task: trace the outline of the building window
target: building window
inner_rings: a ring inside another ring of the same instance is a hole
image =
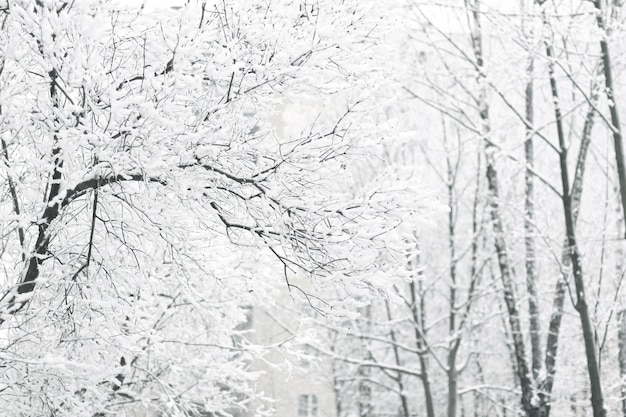
[[[316,395],[300,395],[298,404],[298,417],[316,417],[318,409],[318,401]]]

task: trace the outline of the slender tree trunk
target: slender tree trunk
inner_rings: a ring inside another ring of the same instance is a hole
[[[620,190],[620,195],[624,219],[626,219],[626,170],[623,145],[623,139],[617,104],[615,96],[611,59],[607,39],[608,34],[601,0],[595,0],[594,4],[597,10],[597,25],[601,32],[600,45],[603,72],[605,81],[606,93],[612,127],[611,128],[613,135],[616,163]]]
[[[358,393],[358,407],[359,417],[372,417],[372,402],[371,387],[369,379],[371,374],[371,369],[368,367],[361,366],[358,372],[359,376]],[[369,305],[364,308],[363,313],[366,325],[365,334],[371,334],[371,306]],[[367,361],[371,361],[371,355],[369,341],[362,339],[362,347],[365,354],[364,356]]]
[[[534,177],[533,173],[534,161],[533,125],[534,121],[533,104],[533,84],[534,60],[531,52],[529,54],[526,74],[528,79],[525,91],[525,117],[527,122],[526,127],[524,147],[526,168],[525,173],[525,206],[524,229],[525,251],[526,282],[527,286],[530,329],[531,357],[533,378],[537,380],[541,371],[542,361],[541,336],[539,312],[539,302],[537,284],[535,245],[534,184]]]
[[[335,407],[336,417],[342,417],[342,403],[340,387],[336,377],[334,377],[334,384],[333,388],[335,396]]]
[[[448,354],[448,367],[447,371],[448,387],[448,417],[456,417],[457,410],[458,388],[458,371],[456,365],[456,358],[458,350],[453,348]]]
[[[526,281],[528,301],[532,372],[533,378],[537,381],[541,371],[542,362],[541,335],[537,283],[535,239],[534,178],[533,170],[534,166],[534,144],[533,140],[534,132],[534,97],[533,93],[534,65],[533,51],[529,49],[527,60],[526,74],[527,80],[525,91],[525,133],[524,150],[526,167],[525,174],[525,206],[524,229]],[[523,36],[528,36],[526,25],[526,0],[521,0],[522,28]]]
[[[617,323],[618,349],[618,361],[620,380],[621,408],[623,417],[626,417],[626,304],[623,295],[620,300],[620,306],[616,318]],[[615,254],[616,261],[615,264],[615,276],[620,280],[622,280],[625,272],[623,258],[624,254],[622,242],[618,242]],[[624,219],[619,215],[622,212],[621,207],[617,211],[617,219],[616,223],[619,225]]]
[[[423,289],[423,277],[420,271],[420,265],[419,246],[417,246],[415,255],[409,264],[411,270],[417,272],[409,284],[411,300],[411,311],[414,327],[420,365],[421,379],[424,395],[427,417],[435,417],[434,406],[429,370],[428,355],[426,342],[424,339],[426,336],[425,321],[426,323],[425,310],[425,303]]]
[[[528,362],[518,306],[518,300],[511,270],[500,206],[500,196],[495,156],[497,148],[489,138],[490,134],[489,106],[487,102],[487,96],[483,57],[482,38],[480,19],[480,0],[475,0],[470,8],[473,22],[472,39],[476,61],[476,65],[479,70],[479,79],[480,87],[478,103],[482,125],[482,134],[485,141],[486,174],[488,189],[490,212],[494,237],[494,242],[504,293],[504,299],[508,314],[508,318],[515,355],[517,373],[522,393],[521,405],[527,416],[532,417],[536,416],[536,404],[533,380]]]
[[[405,393],[405,383],[403,379],[403,375],[401,372],[397,372],[394,378],[398,388],[400,403],[400,413],[399,417],[410,417],[409,405],[408,404],[408,399]],[[402,363],[398,346],[396,334],[392,327],[389,332],[389,336],[392,343],[392,347],[394,355],[395,362],[398,367],[402,366]],[[390,323],[392,320],[392,315],[390,305],[388,300],[385,300],[385,304],[387,316]]]
[[[527,360],[526,351],[518,306],[518,298],[515,290],[505,238],[504,227],[500,212],[500,196],[498,182],[498,174],[495,162],[495,146],[488,144],[486,148],[487,178],[489,193],[490,211],[494,236],[494,241],[504,292],[504,298],[507,309],[517,364],[518,375],[522,391],[522,406],[529,416],[534,415],[533,382]],[[488,114],[486,104],[481,112],[484,123],[488,123]],[[486,128],[484,134],[488,134],[490,130]]]
[[[424,300],[421,288],[421,280],[419,283],[419,288],[413,280],[409,283],[410,288],[412,305],[412,314],[414,322],[417,347],[419,352],[419,357],[421,376],[421,380],[424,393],[424,397],[427,417],[435,417],[434,408],[434,404],[431,387],[426,345],[423,337],[425,336],[424,321]]]
[[[342,384],[338,376],[339,372],[337,368],[337,360],[332,359],[332,365],[333,387],[334,396],[335,404],[335,417],[342,417],[343,406],[342,403],[343,399],[342,390]],[[330,351],[334,353],[335,351],[335,347],[338,343],[338,333],[332,332],[329,338],[332,341],[330,345]]]
[[[595,342],[594,331],[587,302],[582,263],[576,240],[574,216],[574,210],[572,204],[572,196],[569,183],[569,173],[567,162],[568,149],[565,140],[565,136],[562,124],[562,117],[560,108],[558,91],[554,69],[554,54],[551,43],[546,42],[546,53],[548,58],[550,82],[552,96],[555,107],[555,114],[559,147],[559,159],[562,187],[562,198],[569,254],[571,259],[576,292],[576,307],[581,321],[587,361],[587,365],[591,390],[591,399],[594,417],[605,417],[606,413],[600,376],[597,348]]]
[[[618,357],[619,361],[620,379],[620,385],[622,409],[622,415],[626,417],[626,309],[622,309],[617,315],[618,327],[618,349],[619,353]]]
[[[564,240],[561,262],[562,268],[565,272],[560,275],[557,281],[553,301],[552,314],[550,319],[546,345],[545,359],[546,377],[541,383],[541,395],[546,398],[542,402],[545,409],[544,415],[548,417],[550,410],[550,396],[552,392],[556,368],[556,363],[561,323],[567,286],[568,275],[571,268],[571,261],[568,248],[568,241],[567,236]],[[591,142],[591,134],[595,118],[595,108],[599,95],[599,86],[595,84],[590,95],[591,102],[586,115],[572,188],[571,192],[572,196],[571,202],[573,213],[573,221],[575,227],[578,218],[583,188],[583,181],[588,150]]]
[[[449,202],[450,206],[455,208],[449,211],[449,240],[451,261],[450,270],[451,278],[449,331],[450,341],[448,348],[447,366],[448,388],[448,417],[456,417],[459,399],[458,392],[458,381],[459,371],[457,365],[458,353],[463,339],[462,335],[472,307],[475,292],[481,273],[478,264],[478,254],[479,222],[478,215],[481,186],[481,148],[477,150],[476,181],[476,186],[472,210],[472,232],[471,255],[470,280],[465,308],[462,314],[458,314],[458,309],[456,299],[456,273],[455,226],[456,200],[455,202],[454,185],[457,170],[452,170],[452,165],[448,159],[448,172]]]
[[[447,366],[448,392],[448,400],[447,417],[456,417],[458,381],[458,374],[456,366],[456,360],[458,349],[457,339],[461,337],[458,333],[456,321],[457,317],[456,303],[457,297],[457,271],[456,248],[455,229],[457,209],[455,194],[455,180],[456,172],[448,151],[446,153],[448,204],[450,208],[448,214],[448,242],[450,261],[449,266],[450,272],[449,311],[449,332],[450,342],[448,347]],[[447,143],[447,137],[444,125],[444,139]]]
[[[473,391],[473,403],[474,417],[484,417],[487,413],[487,407],[485,406],[485,402],[481,395],[480,390],[477,389]],[[477,367],[478,380],[480,384],[484,384],[485,382],[484,374],[482,366],[480,362],[480,358],[478,355],[475,359],[476,369]]]
[[[557,280],[553,300],[552,312],[549,323],[546,343],[545,362],[545,378],[539,382],[540,400],[540,416],[549,416],[551,408],[551,396],[555,376],[561,323],[563,315],[568,276],[571,269],[572,261],[570,255],[567,233],[564,241],[561,262],[563,272]],[[571,192],[572,219],[575,228],[578,217],[583,188],[583,181],[589,146],[591,142],[591,133],[594,125],[596,109],[600,91],[599,85],[594,82],[590,96],[590,101],[581,136],[581,140]],[[551,53],[552,47],[546,43],[546,50]]]

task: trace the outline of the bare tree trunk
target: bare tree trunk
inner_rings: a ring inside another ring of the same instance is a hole
[[[529,416],[533,415],[533,385],[527,360],[518,304],[518,300],[511,272],[503,224],[500,212],[500,198],[498,182],[498,175],[495,163],[495,146],[489,143],[486,147],[487,176],[492,224],[494,235],[494,242],[504,290],[504,298],[508,313],[517,364],[518,375],[522,391],[522,405]],[[484,123],[488,123],[488,114],[486,104],[481,112]],[[488,134],[488,127],[483,134]]]
[[[487,408],[484,400],[479,389],[473,390],[473,405],[474,417],[482,417],[486,415]],[[477,355],[475,359],[476,369],[477,367],[478,380],[480,384],[484,384],[485,382],[484,374],[482,366],[480,362],[480,357]]]
[[[559,147],[559,158],[562,187],[562,198],[566,229],[569,253],[571,260],[576,291],[576,306],[581,322],[586,354],[588,371],[591,388],[591,399],[594,417],[606,417],[597,352],[593,328],[587,302],[581,258],[578,249],[575,231],[574,212],[572,204],[572,194],[570,194],[569,173],[567,162],[568,149],[565,140],[565,136],[562,124],[562,117],[559,102],[558,90],[554,70],[554,54],[551,43],[546,42],[546,53],[548,58],[550,82],[552,96],[555,107],[555,114]]]
[[[342,402],[340,389],[339,384],[336,377],[334,377],[334,383],[333,388],[335,396],[335,407],[336,417],[341,417],[342,415]],[[336,374],[336,370],[334,370],[332,374]]]
[[[417,348],[419,352],[420,370],[426,408],[426,413],[427,417],[435,417],[434,408],[434,404],[429,373],[429,368],[427,347],[424,339],[425,335],[425,329],[424,325],[425,321],[424,300],[424,296],[422,286],[422,280],[418,277],[416,286],[416,280],[412,280],[409,284],[411,296],[411,310],[414,323]]]
[[[450,271],[449,312],[449,332],[450,340],[447,359],[448,405],[447,413],[448,417],[456,417],[458,381],[458,373],[456,365],[456,360],[458,349],[458,343],[455,343],[462,337],[458,333],[456,321],[457,317],[457,311],[456,307],[457,297],[457,270],[456,247],[455,230],[457,210],[455,192],[456,166],[452,163],[448,150],[446,153],[448,204],[450,208],[448,215],[448,242],[450,261],[449,267]],[[444,141],[448,142],[444,125]]]
[[[447,372],[448,386],[448,417],[456,417],[457,409],[458,385],[458,371],[456,365],[456,359],[458,350],[454,349],[449,352],[448,357],[448,368]]]
[[[372,398],[370,381],[371,369],[365,366],[361,366],[358,372],[359,376],[358,391],[358,407],[359,417],[372,417]],[[365,334],[371,334],[371,306],[369,305],[364,308],[363,313],[366,325]],[[365,358],[367,361],[371,361],[371,354],[368,340],[362,338],[362,346],[365,354]]]
[[[485,141],[486,173],[489,194],[489,202],[495,248],[497,255],[499,268],[504,291],[504,299],[508,314],[509,324],[515,353],[516,367],[522,393],[521,403],[524,411],[530,417],[534,417],[536,413],[534,386],[530,368],[528,362],[518,306],[518,300],[511,271],[505,236],[504,227],[500,210],[500,197],[495,156],[497,148],[489,138],[490,132],[489,107],[487,97],[485,75],[483,71],[484,67],[480,15],[480,0],[474,0],[471,10],[473,23],[472,38],[477,67],[479,71],[480,90],[478,103],[482,125],[482,134]]]
[[[539,377],[542,364],[541,334],[539,312],[539,303],[537,287],[537,280],[535,246],[535,224],[534,201],[534,145],[533,141],[534,131],[534,111],[533,94],[534,60],[532,51],[529,51],[526,71],[527,81],[525,89],[525,119],[526,117],[524,147],[526,168],[525,173],[525,206],[524,229],[525,253],[526,280],[529,312],[531,353],[532,373],[535,380]],[[527,36],[526,21],[526,0],[521,0],[522,26],[523,33]]]
[[[369,367],[361,367],[359,370],[359,375],[360,377],[358,389],[358,407],[359,417],[371,417],[372,408],[371,387],[369,381],[368,381],[371,371]]]
[[[334,394],[335,406],[336,417],[342,417],[343,407],[343,398],[341,386],[342,384],[338,376],[339,372],[337,368],[337,361],[331,358],[332,362],[333,390]],[[335,349],[335,346],[337,346],[338,332],[332,332],[329,338],[332,342],[330,344],[330,351],[334,353]]]
[[[448,190],[450,206],[449,217],[449,237],[450,259],[450,273],[451,281],[449,307],[449,333],[451,340],[448,352],[447,363],[448,393],[448,408],[447,413],[448,417],[456,417],[458,381],[458,374],[456,364],[456,360],[458,349],[455,337],[461,338],[456,334],[457,330],[456,319],[456,293],[457,289],[456,274],[455,228],[454,226],[455,222],[456,209],[454,199],[454,183],[450,181],[451,177],[450,165],[448,162]]]
[[[594,4],[597,10],[597,23],[598,27],[601,31],[600,46],[601,52],[602,66],[605,82],[607,99],[611,121],[611,128],[613,135],[616,163],[620,188],[620,195],[624,217],[626,220],[626,169],[624,157],[623,139],[617,104],[615,99],[615,95],[613,78],[611,60],[607,39],[608,33],[603,13],[602,0],[594,0]]]
[[[399,417],[411,417],[411,413],[409,411],[409,400],[405,393],[405,384],[401,372],[396,372],[396,376],[392,378],[398,386],[398,395],[400,398],[400,413]],[[389,338],[391,341],[393,350],[393,354],[396,364],[400,368],[402,365],[402,361],[400,358],[400,352],[398,348],[396,333],[391,326],[389,333]],[[385,308],[387,311],[387,318],[391,324],[392,319],[391,308],[388,300],[385,300]]]
[[[421,267],[419,240],[417,240],[415,251],[409,259],[409,270],[415,271],[409,284],[410,298],[410,307],[413,323],[420,365],[420,377],[422,384],[427,417],[435,417],[433,397],[429,372],[428,351],[428,347],[425,339],[426,335],[425,296],[423,286],[423,274]]]
[[[450,271],[451,282],[449,308],[449,334],[450,340],[448,348],[447,366],[448,390],[448,417],[456,417],[458,405],[458,381],[459,371],[457,365],[458,354],[463,338],[463,331],[467,322],[472,306],[475,292],[481,273],[478,263],[478,256],[479,222],[478,215],[481,186],[481,148],[477,150],[476,180],[476,186],[472,210],[472,233],[470,279],[469,287],[464,311],[459,315],[457,304],[457,270],[455,229],[457,208],[456,207],[455,186],[458,164],[454,167],[447,155],[447,161],[448,173],[447,177],[449,202],[451,208],[448,219],[449,223]]]
[[[555,374],[561,321],[562,320],[568,275],[571,268],[571,261],[568,248],[568,241],[567,236],[564,240],[561,262],[562,268],[565,272],[560,275],[557,281],[553,301],[552,315],[550,319],[546,345],[545,359],[546,377],[541,383],[540,389],[545,410],[545,416],[549,416],[550,408],[550,396],[552,392]],[[599,86],[595,84],[590,95],[590,104],[586,115],[571,193],[572,197],[573,222],[575,227],[578,218],[583,188],[583,181],[589,146],[591,142],[591,134],[595,118],[595,106],[598,100],[599,92]]]
[[[626,309],[622,309],[618,314],[617,318],[618,322],[618,343],[619,355],[620,385],[622,409],[622,414],[626,417]]]
[[[595,0],[594,4],[597,10],[597,23],[598,27],[601,31],[600,46],[603,72],[605,81],[605,88],[611,121],[611,128],[613,135],[615,154],[620,190],[620,195],[623,217],[626,221],[626,171],[624,158],[623,139],[617,104],[615,97],[611,58],[607,40],[608,30],[605,19],[602,1]],[[624,381],[626,377],[626,317],[623,309],[618,315],[619,359],[621,382],[622,408],[623,415],[626,416],[626,384]],[[594,388],[592,382],[592,402],[594,405],[594,416],[596,412],[594,400]],[[596,397],[595,401],[600,401]]]
[[[626,305],[622,296],[619,302],[620,302],[619,310],[616,317],[618,330],[617,334],[618,338],[618,360],[620,380],[620,390],[622,410],[623,417],[626,417]],[[622,241],[617,244],[616,253],[615,274],[618,279],[622,280],[625,272],[623,258],[624,254]],[[621,207],[617,211],[617,224],[620,224],[623,220],[620,215],[621,211]]]

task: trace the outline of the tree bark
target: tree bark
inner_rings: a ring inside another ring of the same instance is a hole
[[[556,285],[551,317],[549,323],[546,345],[545,359],[546,377],[541,383],[540,388],[545,415],[548,416],[550,411],[550,396],[552,392],[555,374],[561,321],[562,321],[564,304],[567,287],[568,273],[571,269],[571,261],[568,249],[568,241],[567,236],[564,240],[561,261],[562,268],[565,272],[559,276]],[[571,193],[572,214],[575,227],[577,223],[583,188],[583,181],[588,150],[591,142],[591,134],[595,118],[595,106],[598,100],[599,92],[599,86],[594,84],[590,97],[590,102],[584,124]]]
[[[428,351],[425,339],[426,334],[425,323],[426,319],[425,314],[425,305],[422,275],[419,271],[420,264],[419,251],[419,247],[416,248],[417,253],[409,263],[410,271],[417,271],[413,278],[409,283],[409,287],[411,299],[411,312],[414,327],[420,365],[422,387],[423,387],[426,410],[427,417],[435,417],[433,397],[429,372]]]
[[[446,151],[447,179],[448,203],[450,208],[448,215],[448,243],[450,260],[449,264],[450,274],[449,307],[449,316],[448,318],[450,342],[448,347],[447,364],[448,400],[447,417],[456,417],[458,381],[458,372],[456,366],[456,361],[458,349],[458,343],[456,343],[461,337],[458,331],[456,322],[457,316],[456,304],[457,294],[457,269],[455,229],[457,209],[455,194],[455,183],[456,171],[452,162],[448,151]],[[447,137],[444,125],[444,139],[447,143]]]
[[[612,126],[611,127],[613,137],[617,170],[620,189],[620,196],[624,218],[626,220],[626,170],[623,145],[623,139],[617,104],[615,99],[615,95],[611,59],[607,39],[608,34],[601,0],[595,0],[597,26],[601,31],[600,45],[602,66],[605,81],[606,93],[610,116]]]
[[[48,250],[51,238],[48,229],[53,221],[58,217],[60,206],[54,202],[59,196],[61,185],[63,167],[64,163],[62,150],[58,144],[57,132],[55,130],[53,139],[54,147],[51,152],[54,163],[54,168],[47,187],[47,195],[44,200],[48,203],[38,224],[38,231],[33,253],[25,262],[26,269],[15,289],[8,292],[0,299],[0,325],[12,315],[17,313],[26,306],[35,287],[35,281],[39,276],[40,268],[48,254]],[[57,83],[58,71],[54,68],[48,71],[50,99],[53,107],[58,110],[61,106],[59,101]],[[56,118],[53,123],[59,123]]]
[[[358,372],[359,376],[358,389],[358,409],[359,417],[372,417],[372,395],[370,381],[371,369],[368,367],[360,366]],[[369,305],[364,308],[363,314],[365,318],[366,328],[364,334],[371,334],[371,306]],[[362,339],[362,346],[364,353],[364,359],[371,362],[371,354],[368,340]]]
[[[405,383],[403,379],[403,375],[400,371],[396,373],[395,381],[398,387],[400,403],[400,413],[399,417],[410,417],[410,411],[408,403],[408,399],[405,393]],[[392,347],[396,364],[398,367],[402,366],[402,363],[398,346],[397,341],[396,333],[393,328],[390,328],[389,335],[390,339],[392,342]],[[392,318],[391,308],[388,300],[385,300],[385,305],[388,319],[391,324]]]
[[[485,76],[483,72],[484,66],[480,17],[480,0],[474,0],[471,10],[473,24],[472,33],[472,40],[476,61],[476,65],[479,70],[479,111],[481,122],[481,131],[485,144],[486,175],[488,188],[488,197],[495,247],[503,288],[504,299],[508,314],[508,318],[515,355],[517,374],[522,392],[521,405],[526,414],[530,417],[536,416],[534,384],[528,362],[518,306],[518,300],[511,270],[500,206],[500,197],[498,181],[498,172],[496,166],[495,155],[497,148],[489,138],[490,134],[489,106],[487,102],[487,96]]]
[[[526,168],[525,173],[525,206],[524,229],[526,282],[527,288],[530,329],[531,358],[533,379],[537,380],[540,374],[542,363],[541,334],[539,312],[539,303],[537,287],[536,257],[535,250],[535,224],[534,201],[534,146],[533,139],[534,133],[533,83],[534,61],[532,53],[529,53],[526,74],[528,79],[525,90],[525,116],[526,120],[524,148]]]
[[[424,300],[420,284],[416,285],[415,281],[411,281],[409,285],[410,287],[412,305],[411,307],[415,330],[416,342],[419,353],[419,358],[422,384],[427,417],[435,417],[434,408],[434,404],[429,372],[429,364],[427,356],[427,350],[425,342],[423,338],[425,334],[424,324],[425,320],[424,313]]]
[[[587,303],[581,257],[578,249],[575,231],[574,212],[572,205],[572,196],[570,192],[569,177],[567,162],[568,149],[566,143],[562,122],[558,91],[554,69],[554,53],[551,44],[546,42],[546,52],[549,64],[549,74],[552,97],[555,108],[555,115],[559,145],[559,159],[562,187],[562,198],[569,254],[571,260],[576,291],[576,309],[580,317],[586,354],[588,372],[591,388],[591,399],[594,417],[605,417],[606,413],[600,375],[597,350],[591,318]]]
[[[448,171],[447,177],[448,195],[448,203],[451,208],[449,212],[448,220],[449,234],[448,239],[450,255],[450,277],[451,281],[449,307],[449,339],[446,371],[448,382],[448,402],[447,417],[456,417],[459,403],[458,384],[459,370],[457,366],[458,353],[463,339],[463,332],[470,314],[476,288],[482,271],[478,266],[478,254],[479,222],[478,215],[481,186],[481,151],[480,147],[477,152],[477,157],[475,191],[472,207],[472,231],[471,254],[470,279],[465,307],[461,314],[457,305],[457,270],[456,247],[456,236],[455,231],[457,208],[455,189],[456,176],[458,171],[451,162],[449,156],[446,156]]]
[[[620,386],[622,409],[622,415],[626,417],[626,310],[622,309],[618,314],[617,318],[618,324],[618,346],[619,352],[618,356],[620,375]]]

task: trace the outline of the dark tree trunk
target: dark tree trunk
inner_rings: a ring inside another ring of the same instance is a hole
[[[551,44],[546,43],[546,52],[548,59],[551,91],[555,109],[555,114],[559,147],[559,159],[562,187],[562,197],[569,254],[571,261],[576,291],[576,306],[581,322],[587,362],[588,374],[591,387],[591,399],[594,417],[605,417],[606,413],[600,375],[598,356],[593,327],[587,301],[581,257],[577,245],[575,229],[574,212],[569,182],[569,172],[567,162],[568,149],[562,124],[562,117],[560,108],[558,91],[554,69],[554,54]]]

